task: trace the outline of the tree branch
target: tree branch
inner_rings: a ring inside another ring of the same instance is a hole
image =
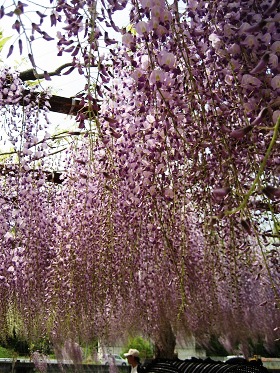
[[[22,81],[35,80],[40,79],[44,79],[45,75],[43,74],[39,74],[34,70],[36,69],[31,68],[20,73],[19,76]],[[65,68],[73,66],[73,64],[71,63],[65,63],[52,72],[48,73],[49,76],[58,76],[60,75],[62,70]]]

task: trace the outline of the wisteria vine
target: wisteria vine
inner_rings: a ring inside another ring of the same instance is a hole
[[[38,72],[32,44],[37,35],[47,42],[53,39],[44,29],[45,19],[49,18],[52,27],[57,29],[58,54],[69,53],[72,58],[70,72],[76,68],[86,78],[85,89],[79,96],[86,108],[76,116],[78,130],[86,136],[71,143],[64,157],[64,168],[60,184],[49,184],[45,173],[51,166],[47,160],[50,137],[47,131],[48,93],[28,96],[18,74],[5,67],[1,70],[0,83],[1,115],[15,155],[2,161],[1,175],[0,319],[4,327],[0,333],[3,339],[16,327],[19,333],[33,340],[45,336],[58,345],[71,338],[80,342],[94,337],[111,339],[123,337],[132,332],[142,332],[163,348],[163,325],[171,324],[174,335],[181,336],[193,334],[201,345],[207,345],[214,334],[228,350],[233,350],[239,343],[247,356],[249,343],[262,338],[268,351],[273,351],[279,336],[279,212],[279,178],[280,6],[276,0],[199,1],[193,0],[169,3],[162,0],[116,1],[73,1],[52,1],[38,12],[39,21],[28,24],[24,17],[29,4],[18,3],[9,10],[2,5],[0,15],[10,17],[18,34],[18,47],[22,53],[25,39],[35,76]],[[114,19],[126,9],[130,10],[130,27],[119,27]],[[106,55],[100,53],[101,42],[109,49]],[[111,30],[121,35],[121,43],[115,40]],[[43,130],[43,140],[37,138]]]

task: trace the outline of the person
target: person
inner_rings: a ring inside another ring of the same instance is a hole
[[[136,349],[128,349],[130,350],[126,353],[124,353],[124,355],[127,359],[128,364],[131,365],[131,373],[140,373],[142,372],[139,355],[140,355],[139,351]]]

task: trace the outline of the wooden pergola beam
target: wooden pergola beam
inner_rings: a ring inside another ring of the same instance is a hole
[[[46,179],[46,181],[51,182],[55,184],[62,184],[63,180],[61,178],[62,172],[58,171],[39,171],[30,169],[27,173],[32,174],[33,179],[37,181],[40,177],[40,173],[41,174],[45,175]],[[19,170],[19,169],[18,165],[10,165],[0,164],[0,176],[4,176],[8,174],[18,174]]]
[[[80,99],[69,97],[71,98],[60,96],[54,95],[49,98],[50,110],[53,112],[70,115],[77,115],[78,112],[82,110],[85,113],[87,113],[87,108],[82,104]],[[46,78],[45,74],[39,74],[32,68],[27,70],[20,72],[19,77],[22,81],[34,81]],[[47,73],[48,76],[60,76],[62,72],[65,68],[73,67],[73,63],[65,63],[52,72]],[[34,97],[34,99],[39,95],[43,95],[43,93],[37,92],[31,92],[25,89],[24,96],[30,95]],[[24,97],[20,102],[21,105],[24,105]]]
[[[50,111],[62,114],[72,115],[76,115],[80,111],[86,112],[87,110],[81,102],[81,100],[73,98],[67,98],[67,97],[52,95],[48,100],[48,101],[50,105]],[[24,96],[30,95],[32,95],[35,100],[36,96],[43,95],[39,92],[31,92],[27,90],[24,92]],[[20,102],[21,106],[25,104],[24,97],[23,98]]]

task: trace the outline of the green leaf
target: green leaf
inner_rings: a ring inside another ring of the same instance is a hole
[[[129,32],[131,32],[132,35],[136,36],[137,33],[135,28],[134,28],[132,24],[130,24],[126,27],[126,31]]]
[[[0,38],[0,52],[2,50],[7,41],[11,39],[11,36],[3,38]]]

